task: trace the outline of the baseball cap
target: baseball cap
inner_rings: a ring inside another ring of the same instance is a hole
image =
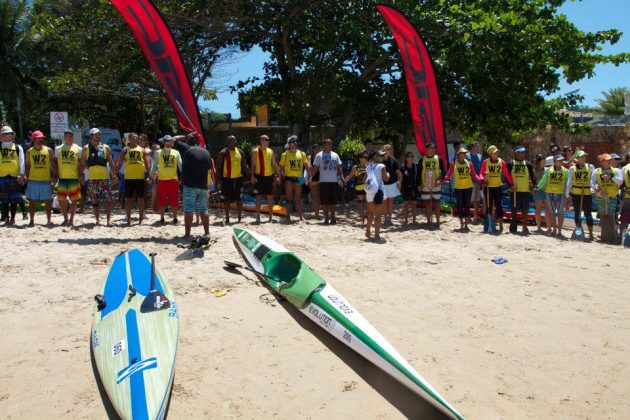
[[[436,145],[433,143],[427,143],[425,147],[428,149],[431,148],[436,148]]]
[[[3,126],[1,130],[1,134],[14,134],[14,132],[10,126]]]
[[[516,153],[524,153],[526,150],[526,148],[522,146],[519,146],[514,149],[515,154]]]
[[[45,138],[45,136],[41,131],[37,130],[38,131],[34,131],[32,135],[35,139],[41,138]]]
[[[67,129],[65,130],[64,131],[64,135],[67,134],[74,134],[72,130]]]
[[[488,147],[487,152],[488,154],[492,154],[500,151],[499,150],[495,145],[494,145],[492,145]]]
[[[555,161],[563,161],[564,159],[565,158],[561,155],[556,155],[554,158]]]
[[[622,160],[622,159],[619,155],[615,153],[611,153],[611,157],[617,160]]]
[[[612,160],[613,158],[610,154],[607,153],[599,155],[598,159],[601,161],[603,161]]]
[[[466,148],[462,147],[457,151],[457,154],[463,153],[467,153],[469,152]]]
[[[88,131],[88,135],[90,135],[99,134],[100,132],[101,131],[97,128],[92,128]]]
[[[173,137],[167,134],[168,135],[166,135],[161,138],[162,142],[165,142],[173,140]]]
[[[381,157],[385,156],[387,154],[383,151],[378,151],[376,154],[376,156]]]
[[[578,158],[588,155],[585,151],[581,150],[579,150],[575,153],[575,157]]]

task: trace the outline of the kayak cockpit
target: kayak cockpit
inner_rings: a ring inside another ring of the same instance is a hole
[[[295,306],[299,308],[306,306],[311,295],[316,291],[322,288],[327,282],[322,278],[292,253],[282,253],[274,255],[265,262],[266,274],[270,277],[277,281],[270,281],[276,283],[275,287],[279,293]]]

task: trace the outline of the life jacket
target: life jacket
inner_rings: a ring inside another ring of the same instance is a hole
[[[573,174],[571,194],[576,195],[591,195],[590,184],[590,168],[589,164],[585,164],[581,169],[576,164]]]
[[[526,161],[518,161],[514,160],[512,163],[512,168],[511,175],[515,184],[516,192],[529,192],[530,190],[529,184],[530,178],[529,172]]]
[[[597,168],[597,184],[599,185],[599,189],[607,193],[609,197],[616,197],[619,191],[619,186],[611,179],[607,179],[605,180],[601,177],[604,173],[602,168]],[[614,171],[611,167],[610,177],[614,177]]]
[[[561,167],[557,170],[555,167],[551,167],[548,172],[547,177],[547,184],[546,182],[545,192],[549,194],[564,194],[565,178],[567,173],[565,168]]]
[[[20,175],[19,158],[19,147],[13,144],[9,147],[1,146],[0,155],[0,177],[11,176],[16,177]]]
[[[433,181],[432,180],[433,186],[441,177],[441,171],[439,163],[439,158],[437,155],[432,157],[423,157],[422,162],[421,174],[422,184],[423,187],[429,187],[428,180],[428,175],[431,171],[433,173],[432,177]]]
[[[224,158],[222,174],[223,178],[233,179],[242,177],[242,155],[240,151],[236,147],[233,151],[226,147]]]
[[[472,188],[473,186],[472,176],[468,160],[464,160],[464,163],[461,163],[457,160],[454,165],[454,177],[455,179],[454,188],[459,190]]]
[[[51,181],[50,160],[50,149],[44,146],[41,150],[36,150],[35,148],[31,148],[29,153],[30,157],[30,166],[29,179],[33,181]]]
[[[501,159],[502,158],[498,158],[497,162],[493,163],[490,158],[486,158],[486,166],[487,174],[486,178],[488,182],[488,187],[495,188],[502,186],[502,167],[503,163]]]

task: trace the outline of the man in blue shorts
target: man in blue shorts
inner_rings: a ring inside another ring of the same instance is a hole
[[[185,236],[187,239],[190,235],[194,213],[199,213],[204,230],[205,235],[209,235],[208,198],[208,173],[213,167],[211,156],[207,150],[199,146],[196,137],[196,133],[191,133],[186,136],[182,135],[171,137],[175,140],[174,147],[181,155],[182,163],[183,205],[185,232]],[[180,141],[186,138],[186,142]]]

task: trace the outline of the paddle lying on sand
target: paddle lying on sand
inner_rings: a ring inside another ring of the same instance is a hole
[[[156,288],[156,284],[155,279],[156,279],[155,270],[155,259],[156,253],[150,253],[149,255],[151,258],[151,278],[150,283],[151,287],[150,292],[145,298],[142,303],[140,308],[140,312],[144,313],[167,309],[170,307],[170,302],[168,298],[161,292]]]
[[[259,234],[239,228],[234,228],[232,239],[238,251],[252,271],[258,274],[268,287],[283,297],[293,306],[323,329],[411,390],[417,395],[435,407],[451,419],[464,419],[461,415],[434,389],[414,369],[356,309],[325,280],[292,252],[276,242]],[[234,263],[226,262],[226,266],[236,268]]]
[[[572,233],[571,240],[585,241],[584,231],[582,227],[580,219],[583,208],[583,192],[584,188],[582,187],[580,195],[580,203],[579,207],[580,211],[576,212],[577,216],[575,221],[576,225]]]

